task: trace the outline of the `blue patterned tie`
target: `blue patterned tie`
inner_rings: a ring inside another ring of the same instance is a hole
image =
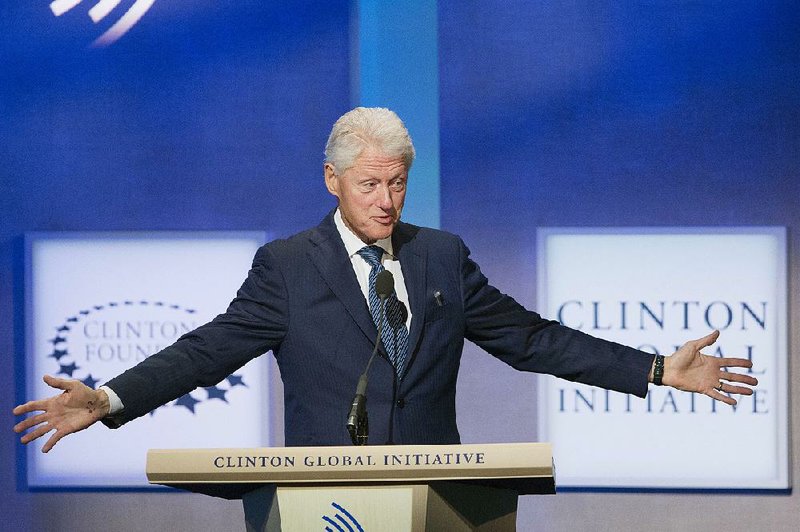
[[[370,311],[376,326],[379,326],[379,320],[383,320],[383,328],[381,337],[386,351],[395,369],[398,376],[402,376],[408,348],[408,332],[400,303],[394,291],[385,301],[385,314],[381,317],[380,300],[377,294],[375,285],[378,274],[384,270],[381,261],[384,251],[380,246],[366,246],[357,252],[372,267],[369,276],[369,303]]]

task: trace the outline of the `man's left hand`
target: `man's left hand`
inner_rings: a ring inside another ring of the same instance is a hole
[[[705,337],[688,342],[671,356],[665,358],[664,371],[662,383],[680,390],[701,393],[730,405],[736,405],[737,401],[727,394],[752,395],[753,389],[733,383],[755,386],[759,383],[757,379],[749,375],[730,372],[727,368],[752,368],[752,363],[749,359],[735,358],[722,358],[703,354],[700,350],[713,344],[719,336],[719,331],[715,331]]]

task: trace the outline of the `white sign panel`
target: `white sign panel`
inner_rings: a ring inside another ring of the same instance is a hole
[[[27,235],[26,316],[26,354],[27,398],[51,397],[56,392],[41,381],[44,374],[77,379],[96,388],[148,356],[172,344],[180,336],[224,312],[246,276],[257,248],[265,241],[264,233],[193,232],[189,233],[64,233]],[[196,390],[115,431],[97,424],[86,431],[63,438],[49,454],[40,453],[46,437],[28,446],[28,482],[31,487],[135,487],[148,485],[144,476],[146,452],[148,448],[217,447],[256,447],[270,444],[267,363],[261,356],[214,386]]]
[[[651,385],[646,400],[544,376],[540,378],[539,427],[540,440],[553,442],[559,487],[605,487],[719,489],[783,489],[788,487],[787,421],[787,333],[785,228],[738,228],[541,229],[538,234],[539,307],[542,314],[583,332],[651,352],[670,355],[686,341],[703,337],[715,329],[722,331],[718,342],[703,351],[709,355],[750,358],[754,365],[750,373],[760,380],[753,396],[742,396],[734,408],[704,396]]]

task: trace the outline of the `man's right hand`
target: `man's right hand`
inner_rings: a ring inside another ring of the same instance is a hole
[[[33,412],[42,412],[27,418],[14,426],[15,433],[21,433],[35,426],[35,428],[21,437],[20,441],[25,444],[37,439],[54,430],[56,431],[43,446],[42,451],[46,453],[62,438],[66,435],[86,429],[109,413],[110,407],[107,394],[101,390],[94,390],[77,380],[62,379],[46,375],[43,382],[54,388],[64,390],[61,394],[46,399],[30,401],[14,408],[13,415],[21,415]]]

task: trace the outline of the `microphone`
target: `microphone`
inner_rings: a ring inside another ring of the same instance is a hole
[[[374,348],[364,371],[359,379],[348,417],[346,425],[354,445],[366,445],[368,440],[368,416],[366,408],[366,390],[368,382],[368,371],[378,351],[382,335],[384,319],[380,319],[378,326],[378,332]],[[385,301],[392,293],[394,289],[394,282],[393,275],[387,269],[378,273],[375,282],[375,289],[380,302],[380,317],[385,316]]]
[[[403,302],[398,300],[397,303],[398,305],[399,315],[395,316],[387,316],[389,323],[392,328],[397,328],[405,324],[408,317],[408,311],[406,306]]]
[[[394,289],[394,281],[392,273],[387,270],[382,270],[376,277],[375,285],[376,293],[382,302],[391,295]]]

